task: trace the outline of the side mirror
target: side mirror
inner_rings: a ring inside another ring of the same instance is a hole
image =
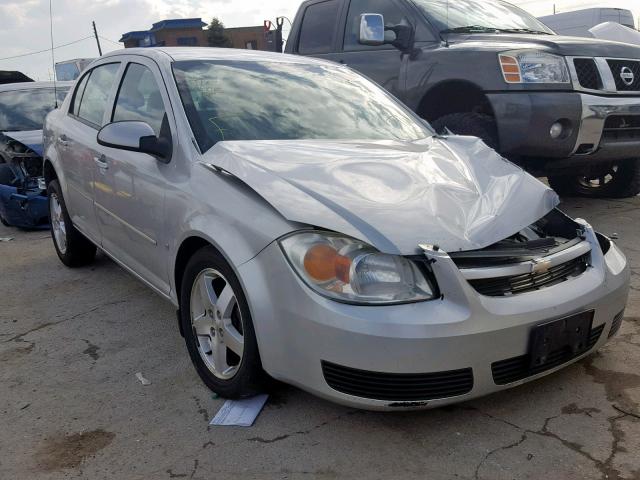
[[[172,147],[171,142],[164,138],[158,138],[150,125],[141,121],[120,121],[107,124],[97,133],[97,143],[103,146],[124,150],[149,154],[154,156],[166,164],[170,160]]]
[[[360,16],[359,43],[366,45],[375,46],[383,45],[385,42],[385,34],[384,17],[380,14],[365,13]]]

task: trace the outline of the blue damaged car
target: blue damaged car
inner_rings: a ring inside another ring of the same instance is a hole
[[[25,82],[0,85],[0,220],[4,225],[25,228],[49,228],[49,220],[46,193],[39,184],[39,180],[42,176],[42,127],[45,115],[63,101],[73,82],[59,82],[56,86],[51,82]]]

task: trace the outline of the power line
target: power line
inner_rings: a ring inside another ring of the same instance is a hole
[[[0,61],[18,58],[48,52],[50,52],[52,48],[51,47],[46,49],[37,51],[33,51],[28,53],[22,54],[6,57],[0,58]],[[93,34],[88,36],[68,43],[63,44],[53,47],[53,49],[57,49],[81,42],[82,41],[93,38]]]
[[[100,40],[101,39],[109,42],[116,45],[121,46],[120,42],[117,42],[103,36],[99,35]]]

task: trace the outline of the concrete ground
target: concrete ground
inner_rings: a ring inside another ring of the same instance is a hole
[[[586,217],[597,229],[609,234],[616,232],[633,268],[631,297],[620,334],[598,353],[551,376],[508,391],[452,407],[420,412],[381,414],[350,409],[323,401],[287,385],[277,388],[253,428],[208,427],[208,422],[221,405],[197,378],[179,334],[173,308],[102,255],[89,269],[69,270],[58,261],[47,232],[24,232],[0,226],[0,237],[14,236],[14,240],[0,245],[0,479],[116,478],[121,479],[305,478],[552,479],[640,479],[640,199],[627,200],[567,200],[562,207],[573,215]],[[134,375],[141,371],[153,384],[144,387]]]

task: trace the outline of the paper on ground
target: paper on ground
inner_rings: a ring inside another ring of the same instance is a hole
[[[136,377],[144,386],[151,385],[151,382],[147,379],[145,378],[141,372],[137,372],[135,375]]]
[[[210,425],[223,425],[246,426],[251,426],[262,409],[268,397],[266,393],[251,398],[240,400],[227,400],[220,409],[210,423]]]

